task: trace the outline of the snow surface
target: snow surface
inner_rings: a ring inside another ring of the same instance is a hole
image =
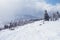
[[[16,28],[14,29],[16,30],[10,30],[8,29],[0,31],[0,40],[60,40],[60,20],[56,21],[48,21],[50,22],[46,21],[45,21],[43,25],[43,21],[37,21],[33,23],[22,26],[20,26]]]

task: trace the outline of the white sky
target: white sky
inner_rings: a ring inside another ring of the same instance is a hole
[[[42,10],[42,11],[46,9],[49,11],[47,12],[52,11],[58,11],[56,10],[60,11],[60,4],[58,3],[55,5],[48,4],[44,1],[46,0],[0,0],[0,21],[5,22],[3,21],[8,21],[15,18],[13,17],[17,14],[19,13],[16,11],[22,12],[20,11],[25,8],[29,8],[34,9],[37,11]],[[23,13],[20,13],[20,15],[21,14]],[[29,13],[28,12],[28,14],[29,14]],[[34,13],[33,12],[33,14],[34,14]]]

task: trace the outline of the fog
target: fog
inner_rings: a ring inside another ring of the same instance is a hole
[[[16,18],[20,18],[25,15],[31,15],[37,17],[41,17],[39,18],[43,17],[44,11],[45,10],[47,10],[49,12],[47,13],[59,11],[60,13],[60,4],[58,3],[55,4],[57,5],[52,5],[45,2],[47,1],[43,0],[0,0],[0,23],[8,22],[15,19]]]

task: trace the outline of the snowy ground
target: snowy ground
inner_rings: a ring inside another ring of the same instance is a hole
[[[29,24],[22,26],[18,27],[14,30],[10,30],[8,29],[0,31],[0,40],[60,40],[60,20],[56,21],[53,21],[55,22],[51,21],[47,22],[47,20],[43,25],[43,21],[39,21]],[[41,24],[42,24],[42,25],[41,26]]]

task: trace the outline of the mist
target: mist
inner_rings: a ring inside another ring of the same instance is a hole
[[[37,18],[40,17],[40,18],[43,17],[44,11],[44,10],[48,10],[48,12],[52,12],[50,11],[54,12],[59,11],[60,13],[60,4],[58,3],[55,4],[57,5],[52,5],[45,2],[47,1],[44,0],[0,0],[0,23],[8,22],[17,18],[20,18],[25,15],[31,15],[37,17]]]

